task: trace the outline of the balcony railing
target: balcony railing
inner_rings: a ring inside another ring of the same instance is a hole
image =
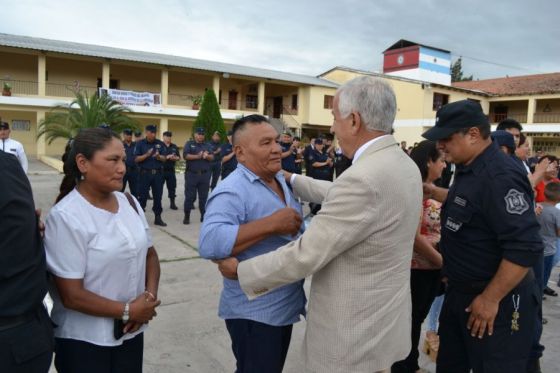
[[[536,123],[560,123],[560,112],[545,112],[543,113],[535,113],[533,117],[533,122]]]
[[[252,112],[257,112],[257,108],[253,107],[247,107],[245,101],[236,100],[231,102],[229,100],[222,98],[221,102],[218,103],[220,109],[227,110],[234,110]],[[182,107],[192,108],[193,104],[193,97],[196,97],[196,95],[169,93],[168,96],[168,104],[171,105],[184,106]]]
[[[38,95],[38,82],[30,81],[8,80],[3,81],[3,83],[8,83],[11,87],[11,91],[12,95]]]
[[[527,113],[525,112],[518,112],[520,113],[513,112],[510,112],[506,113],[490,113],[490,121],[493,123],[498,123],[503,120],[507,118],[513,119],[519,122],[520,123],[527,123]]]
[[[97,87],[80,85],[77,81],[70,83],[64,83],[46,82],[46,96],[61,97],[75,97],[77,91],[81,91],[82,93],[86,93],[90,96],[94,95],[98,89]]]

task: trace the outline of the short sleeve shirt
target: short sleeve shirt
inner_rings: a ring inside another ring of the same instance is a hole
[[[138,213],[133,209],[124,193],[115,192],[119,206],[117,214],[95,207],[90,203],[75,189],[51,209],[46,221],[45,244],[48,270],[56,276],[67,279],[83,279],[84,288],[103,297],[113,300],[123,302],[131,301],[144,292],[145,284],[147,251],[153,244],[148,224],[139,205],[135,200]],[[144,325],[137,333],[127,334],[120,340],[115,340],[113,336],[113,319],[89,315],[64,307],[56,290],[52,288],[53,306],[51,317],[58,326],[55,330],[55,337],[75,339],[102,346],[115,346],[143,331]]]
[[[232,171],[236,169],[237,165],[237,160],[235,156],[234,156],[228,161],[223,163],[221,168],[225,171]],[[225,157],[225,156],[230,154],[233,152],[233,148],[232,144],[228,143],[222,145],[221,158]]]
[[[427,199],[423,201],[423,210],[420,230],[420,234],[428,239],[430,243],[435,244],[439,243],[441,232],[441,222],[440,218],[441,212],[441,203],[432,199]],[[413,269],[438,269],[435,265],[419,253],[413,252],[411,267]]]
[[[326,162],[328,158],[328,154],[319,151],[315,149],[310,152],[310,165],[313,170],[313,178],[318,179],[325,180],[329,180],[330,176],[330,170],[331,168],[327,165],[319,167],[313,167],[314,162]]]
[[[543,209],[540,215],[537,216],[537,219],[540,225],[540,233],[543,241],[544,247],[544,256],[550,256],[556,254],[557,242],[558,238],[557,233],[560,228],[560,210],[553,206],[547,204],[543,204]]]
[[[205,151],[209,153],[213,153],[209,144],[205,142],[200,143],[190,140],[192,141],[187,141],[183,150],[183,154],[185,159],[187,154],[192,155],[196,155],[200,153]],[[187,160],[187,169],[190,171],[208,171],[210,168],[210,161],[203,159],[198,159],[194,160]]]
[[[160,155],[167,155],[166,150],[165,144],[161,141],[156,139],[152,142],[148,142],[145,138],[137,143],[134,152],[135,156],[140,156],[145,154],[151,149],[153,149],[152,155],[144,160],[144,161],[137,163],[140,168],[145,169],[162,169],[164,163],[156,158],[156,154],[158,151]]]

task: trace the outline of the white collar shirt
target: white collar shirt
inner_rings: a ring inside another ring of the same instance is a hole
[[[119,204],[118,211],[114,213],[98,208],[89,203],[75,188],[51,209],[46,221],[45,244],[48,271],[56,276],[67,279],[83,279],[84,288],[98,295],[115,301],[130,302],[145,291],[147,249],[152,246],[152,239],[148,224],[139,204],[135,201],[138,213],[132,207],[124,193],[115,192]],[[55,288],[50,291],[53,298],[52,320],[59,326],[55,329],[55,337],[75,339],[102,346],[112,346],[121,345],[123,341],[132,338],[144,330],[146,326],[142,326],[137,332],[128,334],[116,341],[113,335],[114,319],[94,316],[65,308]]]
[[[28,171],[28,161],[22,144],[19,142],[10,138],[6,138],[8,139],[0,140],[0,150],[1,150],[7,153],[13,154],[17,158],[21,165],[26,175]]]

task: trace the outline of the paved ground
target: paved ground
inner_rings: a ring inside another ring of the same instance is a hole
[[[234,371],[234,360],[231,353],[229,339],[223,321],[217,318],[218,299],[221,288],[221,279],[214,265],[199,258],[196,250],[200,225],[198,211],[194,212],[191,219],[194,223],[188,226],[182,225],[182,212],[169,210],[169,200],[164,198],[163,220],[169,225],[165,228],[152,226],[154,239],[161,261],[162,275],[159,294],[162,301],[157,318],[152,322],[145,339],[145,372],[172,373],[194,372],[199,373],[218,373]],[[544,302],[544,313],[549,322],[544,328],[543,343],[547,347],[542,363],[543,372],[550,373],[560,371],[560,299],[549,297]],[[62,176],[48,167],[35,160],[31,160],[29,177],[33,188],[36,206],[42,208],[45,216],[54,202]],[[284,373],[303,373],[300,355],[301,346],[305,325],[305,320],[295,325],[291,344]],[[429,372],[435,372],[435,366],[421,353],[421,366]],[[178,177],[178,194],[182,195],[183,185],[182,177]],[[148,222],[153,223],[153,214],[147,211]],[[556,267],[552,277],[557,280],[559,271]],[[183,198],[178,196],[178,205],[182,206]],[[560,291],[556,284],[551,282],[551,287]],[[305,283],[308,292],[310,279]]]

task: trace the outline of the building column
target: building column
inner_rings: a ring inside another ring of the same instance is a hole
[[[44,135],[37,139],[36,151],[37,157],[38,158],[46,154],[46,144],[45,137]],[[37,131],[39,127],[39,123],[45,118],[45,111],[39,110],[38,110],[36,114],[36,121]]]
[[[102,88],[109,89],[110,87],[110,62],[103,62],[102,69]]]
[[[46,55],[42,54],[41,53],[38,57],[38,95],[41,96],[45,96],[46,94]]]
[[[168,104],[169,81],[169,71],[166,69],[162,69],[161,72],[161,104],[165,106]]]
[[[161,139],[163,138],[163,133],[167,131],[168,131],[169,126],[168,122],[168,118],[161,118],[160,121],[159,129],[158,134],[159,135],[158,138]]]
[[[217,99],[219,99],[220,81],[220,77],[221,76],[217,75],[213,77],[213,81],[212,88],[215,94]]]
[[[259,114],[264,115],[265,105],[265,82],[261,80],[258,84],[258,101],[257,110]]]
[[[534,98],[530,98],[528,101],[527,123],[528,124],[533,124],[534,122],[534,116],[536,109],[536,99]]]

